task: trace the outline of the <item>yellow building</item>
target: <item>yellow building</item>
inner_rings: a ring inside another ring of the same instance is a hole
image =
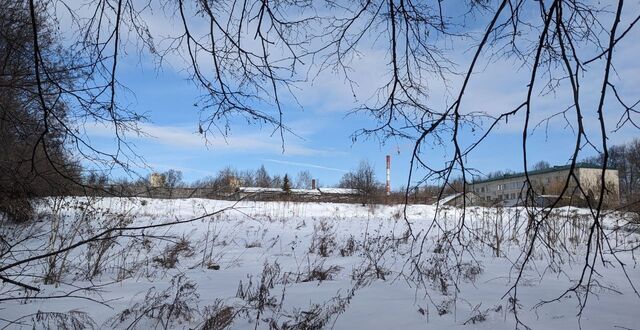
[[[160,187],[164,187],[166,182],[165,177],[163,174],[157,173],[152,173],[150,176],[150,181],[151,187],[157,188]]]

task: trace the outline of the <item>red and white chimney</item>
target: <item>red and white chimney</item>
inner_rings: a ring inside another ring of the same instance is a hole
[[[388,155],[386,157],[386,195],[389,196],[391,192],[390,183],[390,173],[391,161],[391,157],[392,156]]]

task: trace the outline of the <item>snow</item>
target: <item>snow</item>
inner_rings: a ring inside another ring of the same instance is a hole
[[[441,199],[436,202],[441,205],[445,205],[449,202],[462,195],[462,193],[455,193],[457,194],[452,194],[444,197]]]
[[[322,194],[338,194],[353,195],[358,194],[358,190],[357,189],[343,188],[331,188],[327,187],[329,188],[318,188]]]
[[[317,196],[321,194],[319,190],[315,189],[290,189],[290,193],[292,194],[301,195],[312,195]]]
[[[254,187],[239,187],[238,190],[239,192],[250,193],[259,193],[266,192],[277,193],[281,193],[284,191],[280,188],[274,188]]]
[[[433,205],[409,205],[405,212],[414,234],[421,233],[415,245],[411,239],[403,240],[407,230],[403,205],[377,206],[355,204],[234,201],[195,199],[176,200],[100,198],[49,199],[40,207],[43,214],[60,214],[60,230],[75,241],[91,234],[77,224],[87,206],[92,210],[88,221],[97,227],[115,219],[108,217],[110,213],[124,214],[132,220],[129,226],[157,224],[197,217],[220,209],[234,207],[227,211],[188,223],[145,230],[144,237],[121,237],[118,244],[110,249],[102,274],[90,280],[83,274],[91,257],[96,258],[85,246],[68,255],[68,270],[58,285],[44,285],[41,277],[15,276],[11,278],[42,288],[40,294],[28,293],[32,298],[65,294],[80,287],[99,286],[95,291],[77,291],[71,297],[52,299],[24,299],[25,291],[5,282],[0,287],[0,298],[17,297],[22,299],[3,301],[0,307],[0,327],[31,329],[45,327],[28,316],[39,311],[64,313],[74,310],[88,313],[99,328],[127,327],[129,323],[113,324],[113,317],[136,304],[150,303],[146,293],[171,289],[171,281],[177,274],[194,284],[196,295],[190,303],[196,311],[190,320],[171,323],[168,328],[202,328],[205,307],[220,303],[247,312],[238,314],[229,327],[233,329],[254,329],[259,318],[258,329],[269,328],[267,317],[280,323],[291,322],[296,311],[309,311],[316,304],[327,307],[342,299],[348,303],[343,313],[334,316],[325,326],[337,329],[401,329],[446,328],[514,329],[516,324],[507,293],[518,275],[513,265],[523,249],[525,221],[520,208],[493,209],[470,207],[465,212],[466,226],[484,238],[491,237],[499,224],[504,238],[498,258],[488,242],[469,237],[469,248],[456,256],[463,263],[481,266],[481,273],[448,285],[444,293],[440,281],[420,281],[411,270],[410,256],[423,251],[420,262],[427,266],[445,255],[438,251],[444,230],[454,228],[462,213],[458,208],[442,207],[438,215]],[[562,258],[551,258],[543,247],[536,247],[532,262],[525,268],[518,292],[518,315],[523,323],[534,329],[572,329],[635,328],[640,320],[640,299],[634,293],[625,275],[609,253],[603,252],[604,258],[611,263],[605,268],[600,262],[595,277],[601,286],[593,288],[582,317],[578,320],[577,295],[572,293],[556,302],[536,307],[538,303],[558,297],[581,276],[585,247],[567,240],[559,249]],[[28,228],[3,225],[3,236],[10,229],[16,237],[4,236],[10,241],[17,242],[27,237],[2,264],[33,254],[27,250],[46,252],[54,217],[45,215],[43,220]],[[238,296],[239,285],[259,284],[265,265],[279,266],[279,275],[267,294],[278,302],[276,307],[265,307],[258,316],[251,302]],[[639,231],[614,231],[618,259],[627,265],[627,275],[638,284],[640,271],[632,251],[622,251],[640,242]],[[183,238],[191,242],[192,254],[180,254],[175,268],[165,269],[153,260],[168,255],[167,248]],[[330,279],[305,281],[295,279],[309,275],[313,265],[338,266],[337,270]],[[557,219],[570,218],[572,222],[588,221],[589,210],[565,207],[557,210]],[[311,247],[323,233],[330,233],[335,243],[325,257]],[[35,262],[2,275],[43,274],[47,263]],[[606,228],[621,228],[627,221],[624,215],[611,212],[602,224]],[[385,272],[384,279],[376,276],[358,277],[372,261]],[[351,239],[357,247],[352,255],[340,253]],[[146,318],[137,328],[154,328],[159,324]],[[466,322],[481,311],[485,319],[476,323]],[[559,222],[559,228],[577,236],[576,231]],[[203,260],[221,267],[217,270],[202,264]],[[366,278],[366,283],[357,283],[356,278]],[[432,226],[434,217],[442,227]]]

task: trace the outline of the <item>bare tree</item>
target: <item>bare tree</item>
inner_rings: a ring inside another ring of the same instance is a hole
[[[263,164],[256,172],[255,178],[255,182],[258,187],[270,187],[271,185],[272,180],[270,176],[264,166]]]
[[[376,180],[374,167],[366,160],[362,160],[356,169],[343,175],[338,185],[339,187],[356,189],[363,198],[363,203],[370,202],[372,198],[380,191],[380,183]]]
[[[307,170],[306,170],[298,172],[296,178],[295,187],[301,189],[311,189],[312,187],[312,177],[311,173]]]
[[[533,165],[533,169],[536,170],[542,170],[551,168],[551,165],[546,161],[539,161]]]
[[[67,53],[58,43],[51,24],[42,24],[36,32],[40,37],[41,61],[56,70],[51,77],[37,81],[33,71],[34,61],[33,29],[31,27],[31,20],[25,2],[1,1],[0,5],[3,9],[0,15],[0,210],[17,220],[22,220],[31,215],[29,198],[62,194],[74,194],[72,181],[80,181],[80,168],[67,149],[69,134],[65,129],[66,119],[72,111],[62,99],[54,85],[55,81],[68,86],[78,79],[70,75],[67,71],[72,62]],[[51,116],[60,120],[50,120],[43,131],[44,118],[39,108],[37,101],[40,94],[47,100],[55,103],[51,110]],[[38,13],[37,18],[43,17]]]

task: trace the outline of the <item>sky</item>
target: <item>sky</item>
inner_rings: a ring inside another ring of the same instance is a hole
[[[138,113],[145,113],[149,120],[139,125],[147,136],[128,136],[136,154],[143,157],[148,167],[136,169],[141,176],[152,171],[181,170],[187,183],[212,175],[229,166],[239,170],[256,169],[263,165],[270,173],[294,175],[306,169],[324,186],[335,185],[347,171],[355,168],[361,160],[367,160],[375,167],[378,180],[384,180],[386,154],[392,155],[392,188],[397,189],[406,185],[413,142],[405,140],[352,139],[352,134],[359,129],[374,127],[375,121],[362,114],[351,114],[352,109],[371,97],[376,87],[383,83],[388,72],[386,65],[389,59],[383,50],[375,46],[363,49],[358,60],[354,61],[352,75],[358,83],[356,98],[341,75],[327,70],[311,81],[298,84],[296,94],[299,104],[287,97],[284,102],[284,122],[295,134],[285,134],[284,149],[279,135],[270,126],[235,122],[226,138],[220,134],[204,137],[198,133],[200,91],[194,86],[179,59],[170,60],[161,68],[157,68],[151,55],[128,53],[120,62],[118,69],[120,83],[130,91],[119,94],[119,101]],[[522,102],[527,84],[527,69],[519,67],[515,61],[504,59],[497,61],[482,61],[473,76],[463,102],[463,112],[481,111],[491,114],[498,114]],[[465,159],[467,166],[486,172],[508,169],[518,171],[523,170],[522,149],[522,116],[518,115],[501,124],[476,150]],[[544,160],[556,166],[569,163],[575,137],[573,130],[559,117],[535,129],[529,139],[529,164]],[[640,51],[640,34],[635,28],[619,46],[616,55],[616,71],[613,78],[624,98],[633,99],[640,88],[640,65],[636,59]],[[596,67],[582,76],[584,95],[582,103],[588,132],[598,132],[596,109],[602,72]],[[535,95],[536,111],[533,115],[534,124],[550,114],[560,110],[571,94],[560,88],[556,94]],[[606,119],[609,132],[609,144],[625,143],[637,136],[638,130],[628,127],[612,132],[621,110],[614,107],[607,109]],[[439,81],[429,81],[431,104],[441,107],[450,105],[451,96],[461,84],[460,77],[450,77],[451,90],[446,90]],[[464,38],[449,47],[455,50],[451,55],[462,71],[472,59],[475,42]],[[111,131],[97,126],[86,129],[94,145],[106,149],[113,147],[114,139]],[[423,157],[436,163],[450,155],[450,148],[427,148],[423,149]],[[637,12],[637,3],[633,3],[623,16],[622,26],[626,27]],[[169,32],[173,25],[151,16],[152,27]],[[470,141],[479,136],[480,132],[465,132],[462,141]],[[582,157],[595,154],[594,150],[585,147]],[[483,18],[479,17],[477,25],[482,26]],[[125,176],[116,170],[114,176]]]

